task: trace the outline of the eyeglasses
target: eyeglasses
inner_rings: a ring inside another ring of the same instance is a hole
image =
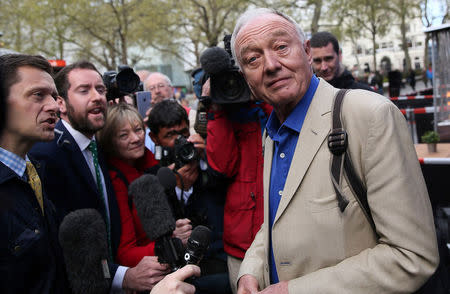
[[[154,91],[157,87],[157,89],[165,88],[163,87],[169,86],[163,83],[160,83],[155,86],[151,86],[147,89],[150,91]]]

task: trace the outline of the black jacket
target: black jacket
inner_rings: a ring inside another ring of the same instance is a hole
[[[49,201],[44,192],[44,215],[42,215],[39,204],[31,187],[25,180],[21,178],[9,168],[0,162],[0,233],[2,237],[0,241],[0,293],[68,293],[68,286],[64,268],[62,252],[58,242],[58,225],[53,204]],[[41,164],[33,162],[39,174]]]
[[[343,70],[345,71],[339,76],[329,81],[330,84],[335,87],[341,89],[362,89],[371,91],[375,91],[368,85],[363,83],[357,82],[355,80],[351,73],[347,70]]]
[[[58,216],[61,221],[64,216],[75,210],[87,208],[93,208],[98,210],[105,220],[104,205],[93,177],[84,157],[75,140],[64,126],[60,120],[56,125],[55,129],[56,133],[54,140],[50,142],[40,142],[35,144],[29,153],[35,158],[46,163],[42,178],[43,186],[47,193],[49,198],[56,207]],[[111,244],[113,256],[116,256],[118,246],[120,239],[121,224],[119,211],[115,194],[109,175],[107,167],[99,149],[99,164],[103,174],[107,191],[111,229]],[[109,269],[113,278],[119,265],[114,263],[109,263]]]

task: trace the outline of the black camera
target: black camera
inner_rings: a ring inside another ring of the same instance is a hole
[[[127,65],[122,65],[118,67],[118,71],[108,71],[103,74],[103,81],[107,89],[107,94],[106,96],[107,100],[111,100],[122,97],[126,95],[131,95],[137,91],[141,91],[143,87],[139,77],[132,68]]]
[[[175,163],[175,168],[178,169],[187,164],[198,159],[198,153],[193,143],[189,142],[183,135],[177,135],[179,136],[175,139],[175,143],[173,148],[158,146],[155,147],[155,159],[160,160],[161,166],[166,166]]]
[[[222,104],[229,104],[244,103],[250,101],[250,90],[245,80],[239,70],[235,65],[235,61],[232,57],[230,43],[231,35],[226,35],[224,38],[225,49],[217,47],[212,47],[205,50],[200,58],[201,65],[204,72],[203,76],[196,76],[200,83],[204,83],[209,76],[210,79],[210,97],[213,103]],[[199,71],[197,71],[193,73],[193,78]],[[194,81],[195,86],[196,81]]]

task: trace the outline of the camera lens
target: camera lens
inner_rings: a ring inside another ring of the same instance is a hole
[[[191,142],[188,142],[186,138],[180,135],[179,135],[175,143],[175,149],[176,157],[178,157],[182,162],[186,163],[191,161],[195,159],[196,155],[196,150],[194,146]]]

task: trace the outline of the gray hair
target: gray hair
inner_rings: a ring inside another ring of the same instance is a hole
[[[153,72],[148,75],[149,76],[145,79],[144,84],[144,90],[148,91],[147,85],[153,75],[160,75],[164,79],[168,86],[172,87],[172,83],[169,77],[166,75],[159,72]]]
[[[237,21],[232,35],[231,42],[231,49],[233,57],[240,69],[241,68],[239,63],[237,57],[235,49],[235,44],[236,38],[241,29],[249,22],[254,19],[265,14],[272,14],[280,16],[285,19],[289,22],[293,24],[295,28],[300,39],[301,43],[304,43],[306,38],[303,31],[296,21],[289,16],[285,14],[274,9],[268,8],[253,8],[255,9],[250,9],[245,12],[239,17]]]

